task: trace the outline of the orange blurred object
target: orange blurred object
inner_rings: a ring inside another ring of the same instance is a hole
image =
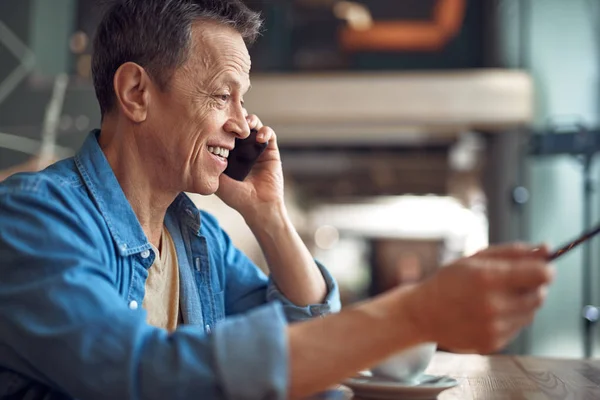
[[[376,21],[367,29],[356,29],[349,25],[343,28],[340,33],[340,40],[343,48],[348,51],[435,51],[440,49],[459,32],[464,19],[466,4],[466,0],[438,0],[435,6],[433,20],[425,22],[419,21]]]

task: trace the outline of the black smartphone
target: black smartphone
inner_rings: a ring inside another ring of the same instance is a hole
[[[597,235],[600,231],[600,225],[599,225],[593,229],[583,233],[579,237],[572,241],[562,246],[552,253],[548,258],[549,261],[552,261],[568,252],[580,244],[592,238]]]
[[[245,179],[260,156],[264,151],[268,145],[268,143],[259,143],[256,139],[258,131],[253,129],[248,137],[244,139],[236,138],[234,149],[229,153],[228,160],[228,165],[224,172],[228,176],[238,181],[242,181]]]

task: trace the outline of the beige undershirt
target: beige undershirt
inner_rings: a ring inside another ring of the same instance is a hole
[[[148,277],[145,284],[145,294],[142,306],[147,312],[147,320],[150,325],[165,329],[171,332],[176,329],[179,321],[179,278],[177,257],[174,243],[171,236],[165,227],[163,227],[160,244],[161,252],[154,246],[152,246],[156,256],[154,262],[148,271]]]

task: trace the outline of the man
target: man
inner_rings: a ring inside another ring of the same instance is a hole
[[[245,110],[242,97],[249,88],[250,59],[246,47],[259,33],[260,18],[237,0],[120,0],[110,6],[98,29],[93,60],[94,83],[102,115],[101,130],[92,132],[78,154],[39,173],[18,174],[0,185],[0,380],[0,396],[14,394],[29,398],[132,399],[278,399],[302,397],[322,390],[404,348],[428,341],[459,351],[491,352],[503,347],[533,316],[553,275],[544,260],[547,252],[520,245],[492,248],[448,266],[423,284],[395,289],[368,302],[337,313],[340,308],[336,284],[325,268],[314,262],[289,221],[283,201],[283,179],[275,132]],[[183,192],[214,193],[243,216],[266,255],[271,275],[268,280],[243,254],[236,250],[213,217],[197,210]],[[247,180],[239,183],[222,174],[235,139],[247,137],[252,127],[259,131],[259,141],[269,144]]]

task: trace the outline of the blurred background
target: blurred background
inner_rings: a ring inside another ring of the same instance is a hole
[[[246,97],[247,107],[278,133],[286,177],[287,201],[297,228],[315,256],[329,267],[339,281],[345,306],[374,295],[393,286],[419,282],[450,261],[494,243],[521,240],[558,246],[600,221],[600,200],[596,192],[600,171],[594,155],[600,147],[598,125],[600,113],[600,0],[258,0],[246,2],[266,18],[265,32],[251,50],[253,64],[252,89]],[[91,39],[100,16],[98,0],[0,0],[0,168],[4,174],[38,168],[75,153],[89,130],[99,126],[99,112],[90,77]],[[599,247],[596,239],[557,262],[557,280],[535,322],[505,350],[509,353],[573,357],[598,357],[600,348],[595,322],[600,301]],[[199,206],[214,213],[238,246],[266,270],[264,259],[243,220],[214,197],[192,196]]]

